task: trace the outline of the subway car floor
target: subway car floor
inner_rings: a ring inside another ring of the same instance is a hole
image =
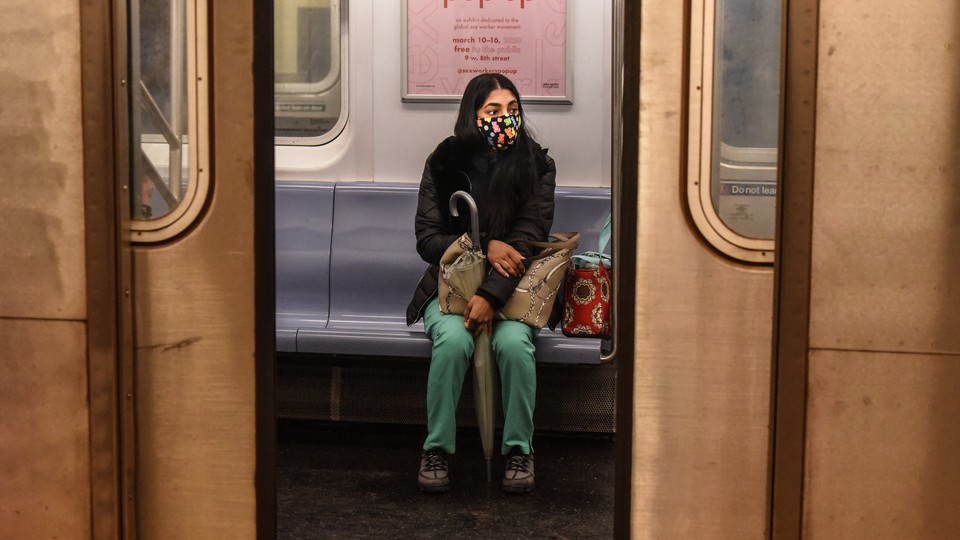
[[[476,428],[463,427],[458,434],[458,450],[449,458],[451,490],[443,494],[426,494],[419,492],[416,481],[424,427],[349,424],[345,425],[283,421],[278,426],[277,468],[278,534],[279,539],[354,538],[528,538],[532,539],[611,538],[613,531],[614,442],[611,436],[536,433],[536,489],[526,496],[502,493],[499,482],[505,459],[497,452],[493,460],[493,482],[487,483],[483,456]]]

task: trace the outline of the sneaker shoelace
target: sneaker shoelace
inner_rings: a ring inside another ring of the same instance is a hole
[[[447,471],[447,466],[446,461],[443,455],[436,451],[428,451],[426,455],[425,471]]]
[[[507,470],[522,472],[528,472],[528,456],[520,454],[512,456],[508,459],[507,466]]]

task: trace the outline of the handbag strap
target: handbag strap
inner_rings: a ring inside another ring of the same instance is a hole
[[[594,266],[598,266],[602,265],[608,269],[612,266],[612,259],[610,255],[605,252],[611,236],[611,221],[612,215],[608,214],[604,224],[599,235],[598,250],[595,252],[586,252],[582,254],[574,255],[572,258],[575,264],[580,263],[586,263]]]
[[[599,237],[599,241],[598,252],[603,253],[605,252],[611,236],[611,222],[612,214],[608,214],[608,216],[600,232]]]
[[[533,259],[545,258],[562,250],[567,249],[572,251],[579,246],[580,232],[557,232],[549,234],[551,238],[557,238],[558,242],[542,242],[532,241],[528,242],[530,246],[544,248],[541,253],[533,257]]]
[[[612,260],[609,254],[597,252],[585,252],[585,253],[574,255],[570,258],[574,261],[576,267],[580,268],[587,267],[597,267],[601,265],[608,269],[612,268]]]

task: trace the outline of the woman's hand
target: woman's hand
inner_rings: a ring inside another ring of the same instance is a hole
[[[469,301],[463,313],[464,323],[465,328],[470,331],[475,335],[479,335],[482,331],[492,332],[492,320],[494,312],[493,308],[489,301],[478,295],[474,295]]]
[[[507,243],[497,240],[490,240],[487,247],[487,259],[489,264],[501,274],[505,277],[521,277],[525,271],[523,263],[524,258],[517,250]]]

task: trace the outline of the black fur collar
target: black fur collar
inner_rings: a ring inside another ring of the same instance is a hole
[[[437,183],[443,177],[454,175],[462,176],[461,172],[467,170],[471,157],[471,152],[456,140],[454,135],[442,140],[431,155],[428,164],[432,176]],[[547,151],[534,142],[538,176],[542,176],[546,171],[546,157]]]

